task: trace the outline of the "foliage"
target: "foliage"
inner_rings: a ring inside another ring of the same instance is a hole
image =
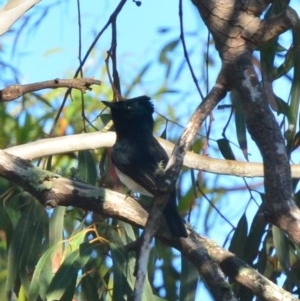
[[[128,300],[132,293],[134,283],[135,253],[125,247],[137,239],[141,231],[126,223],[75,208],[45,209],[30,195],[6,180],[0,179],[0,300],[84,300]],[[190,223],[205,234],[218,233],[217,239],[221,240],[229,249],[274,282],[283,283],[283,287],[299,297],[299,248],[290,242],[279,229],[266,223],[262,217],[259,206],[265,200],[261,189],[261,180],[227,178],[198,171],[183,169],[178,180],[179,210],[184,214],[188,214]],[[104,85],[86,94],[74,91],[63,101],[67,94],[62,90],[42,91],[24,96],[21,100],[8,104],[0,102],[0,120],[1,124],[0,147],[3,149],[48,137],[101,130],[109,125],[110,117],[99,99],[113,99],[113,94],[107,79],[109,75],[103,57],[100,66],[92,74],[103,81]],[[150,92],[157,100],[157,113],[155,130],[157,134],[174,141],[178,138],[194,104],[188,102],[188,98],[199,99],[190,89],[190,79],[186,88],[178,86],[178,80],[189,75],[181,49],[181,43],[173,29],[166,28],[160,32],[161,43],[159,51],[149,61],[140,63],[133,76],[122,81],[123,96],[130,96],[137,91],[141,94],[150,93],[143,83],[148,81],[155,67],[162,71],[164,80],[158,82]],[[299,112],[299,87],[300,83],[299,32],[294,31],[292,37],[288,42],[279,38],[258,49],[262,64],[258,70],[262,75],[264,85],[285,85],[289,87],[288,100],[274,89],[275,94],[273,107],[286,139],[289,155],[297,161],[300,132],[297,123]],[[250,140],[246,130],[244,117],[238,103],[238,96],[233,90],[230,99],[225,99],[225,105],[218,108],[204,129],[200,131],[193,147],[193,151],[233,160],[244,158],[251,160],[251,155],[257,152]],[[198,273],[193,265],[175,251],[156,241],[153,245],[143,300],[194,300],[197,293]],[[34,162],[41,167],[94,185],[109,183],[110,163],[107,150],[86,151],[50,156]],[[193,59],[195,68],[199,62],[195,57],[201,53],[205,59],[200,63],[202,71],[200,75],[203,86],[207,84],[207,70],[217,64],[210,42],[188,52]],[[34,13],[29,13],[27,23],[7,34],[18,44],[18,35],[27,35],[38,28],[43,20],[34,21]],[[20,73],[17,67],[9,65],[7,53],[2,50],[1,63],[9,73],[3,73],[1,80],[6,85],[12,82],[12,73],[18,83]],[[252,300],[254,295],[241,286],[235,285],[235,289],[241,300]],[[199,42],[198,32],[188,33],[191,46]],[[96,48],[90,57],[102,57],[101,48]],[[299,202],[298,180],[294,181],[294,190]],[[264,17],[269,18],[275,9],[273,4]],[[163,100],[174,97],[174,101],[166,104]],[[43,8],[45,15],[53,6]],[[80,51],[86,46],[78,45]]]

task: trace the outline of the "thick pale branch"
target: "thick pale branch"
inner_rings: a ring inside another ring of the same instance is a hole
[[[97,149],[105,147],[112,147],[116,139],[115,132],[95,132],[93,133],[86,133],[66,136],[53,138],[48,138],[25,144],[12,147],[5,149],[6,152],[24,159],[32,160],[46,156],[66,153],[90,149]],[[226,175],[233,175],[243,177],[263,177],[264,175],[262,163],[245,162],[211,158],[188,151],[184,157],[183,165],[186,167],[211,173]],[[171,142],[161,138],[157,138],[157,139],[170,156],[174,148],[174,144]],[[300,164],[292,164],[291,169],[293,178],[300,178]]]
[[[1,35],[8,31],[13,24],[21,17],[31,8],[36,4],[42,0],[11,0],[1,9],[0,10],[0,35]]]
[[[0,101],[5,102],[11,101],[27,93],[36,91],[49,88],[53,89],[60,88],[72,88],[80,90],[84,92],[91,89],[90,86],[93,85],[101,85],[101,81],[89,78],[75,78],[73,79],[58,79],[23,85],[14,85],[7,87],[0,91]]]
[[[84,183],[67,179],[32,166],[29,162],[0,151],[0,175],[16,184],[18,184],[29,192],[45,206],[53,207],[60,206],[73,206],[123,220],[137,226],[144,227],[147,219],[148,213],[132,198],[110,190],[92,186]],[[207,284],[215,293],[221,297],[215,300],[225,301],[230,299],[224,299],[222,292],[226,291],[226,295],[232,295],[229,286],[221,272],[219,267],[207,255],[197,267],[203,277],[207,280]],[[168,227],[162,226],[158,236],[167,238],[171,235],[167,232]],[[161,220],[157,219],[157,229],[161,224]],[[208,269],[207,266],[216,267]],[[138,277],[136,278],[141,280],[143,279]],[[144,252],[148,250],[140,250]]]
[[[34,196],[45,206],[72,206],[99,213],[126,221],[134,225],[144,227],[147,217],[147,212],[133,199],[122,194],[76,181],[70,180],[32,166],[29,162],[0,151],[0,176],[5,178],[20,186]],[[217,300],[230,300],[228,299],[217,298],[216,294],[222,293],[231,295],[230,287],[224,280],[218,266],[220,266],[225,274],[233,279],[237,282],[247,287],[263,300],[282,300],[282,296],[288,301],[293,301],[297,300],[292,295],[280,288],[257,272],[231,253],[222,248],[207,238],[198,235],[189,229],[189,238],[180,240],[173,238],[168,232],[167,228],[164,223],[157,234],[157,237],[167,244],[176,248],[194,264],[208,282],[207,283],[211,290],[220,290],[214,292],[215,296]]]
[[[56,206],[73,206],[95,212],[102,212],[112,217],[116,217],[125,221],[131,222],[133,224],[141,226],[145,225],[147,212],[133,199],[116,192],[86,184],[79,181],[73,181],[33,166],[30,162],[14,156],[0,150],[0,176],[18,185],[29,192],[45,206],[55,207]],[[130,205],[125,208],[122,204],[125,202]]]

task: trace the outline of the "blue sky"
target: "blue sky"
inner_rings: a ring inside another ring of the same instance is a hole
[[[145,63],[156,59],[146,78],[145,84],[133,92],[137,95],[145,90],[151,96],[164,79],[165,69],[157,61],[157,53],[166,42],[179,37],[178,1],[170,0],[144,0],[139,8],[133,1],[128,0],[118,19],[118,62],[121,81],[125,87],[128,82]],[[77,9],[76,1],[67,0],[61,5],[54,6],[44,17],[38,28],[20,35],[15,53],[8,60],[21,71],[21,83],[28,83],[56,78],[68,78],[73,76],[78,64],[78,32]],[[111,13],[120,1],[114,0],[101,1],[97,0],[86,0],[81,2],[82,30],[82,55],[84,55],[97,33],[107,21]],[[189,73],[186,69],[179,78],[174,78],[172,86],[182,92],[177,96],[167,95],[157,104],[156,109],[159,113],[167,114],[167,102],[174,101],[175,114],[181,117],[182,126],[200,101]],[[183,1],[184,7],[184,24],[186,33],[194,33],[194,36],[187,40],[189,50],[195,50],[192,60],[200,79],[204,58],[196,54],[206,44],[207,32],[197,12],[190,1]],[[93,52],[85,65],[86,75],[94,77],[100,76],[100,70],[104,64],[105,52],[110,48],[110,30],[108,29],[97,45],[97,51]],[[244,209],[246,205],[238,206],[248,201],[248,197],[239,193],[232,193],[224,201],[227,205],[223,214],[227,214],[226,210],[232,211],[232,204],[237,203],[236,210]],[[219,124],[215,123],[212,137],[216,139],[221,138],[221,132],[228,116],[228,112],[215,112],[215,118],[219,118]],[[221,244],[229,231],[220,217],[217,221],[221,226],[210,235]],[[234,177],[224,177],[209,185],[229,186],[233,187],[242,183],[242,179]],[[211,47],[215,65],[210,70],[210,86],[214,82],[219,66],[219,57]],[[12,35],[7,34],[0,37],[0,43],[7,52],[13,47]],[[32,11],[35,21],[40,17],[40,8],[56,2],[52,0],[42,0]],[[260,157],[255,147],[253,147],[251,161],[259,161]],[[281,84],[278,89],[282,96],[286,100],[288,88],[283,89]],[[172,54],[179,59],[183,56],[181,46]],[[164,35],[157,33],[160,28],[169,28],[170,32]],[[23,20],[19,20],[12,29],[15,30],[19,27]],[[197,227],[197,222],[192,220],[193,224],[200,233],[203,229]],[[200,83],[204,93],[205,95],[205,84]],[[295,8],[296,0],[291,3]],[[209,154],[216,155],[214,151]],[[5,2],[0,0],[0,5]],[[182,97],[186,97],[183,102]],[[254,146],[250,142],[250,147]]]

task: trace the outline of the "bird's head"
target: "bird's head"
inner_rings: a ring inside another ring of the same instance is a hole
[[[152,115],[154,111],[154,107],[148,96],[139,96],[139,97],[123,100],[124,101],[113,102],[101,101],[111,109],[112,120],[113,120],[117,132],[120,131],[131,130],[135,129],[136,130],[144,128],[149,128],[152,132],[154,122]]]

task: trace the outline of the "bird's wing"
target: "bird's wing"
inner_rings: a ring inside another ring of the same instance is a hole
[[[135,182],[144,188],[144,189],[153,194],[157,191],[157,186],[162,175],[166,164],[168,160],[168,157],[164,150],[157,141],[154,137],[152,142],[146,147],[140,145],[138,146],[130,144],[123,145],[116,143],[113,149],[112,156],[112,160],[116,167],[123,173],[129,177]]]

